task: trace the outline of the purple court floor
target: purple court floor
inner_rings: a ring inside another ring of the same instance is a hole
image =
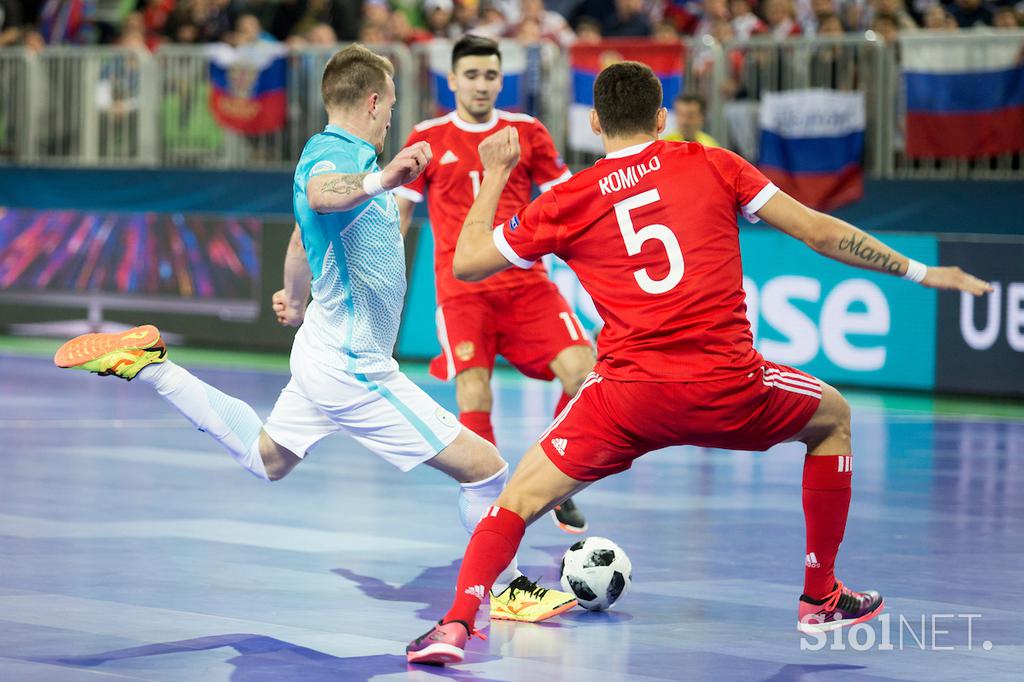
[[[465,664],[448,669],[406,667],[403,645],[443,614],[467,538],[456,516],[456,485],[426,467],[403,476],[343,436],[327,441],[285,480],[270,485],[249,475],[145,386],[54,369],[46,359],[0,354],[0,680],[186,680],[191,681],[364,680],[557,681],[596,680],[1022,680],[1024,672],[1024,408],[932,410],[928,399],[854,393],[854,500],[838,572],[852,587],[880,589],[889,615],[840,639],[814,640],[794,630],[804,562],[800,482],[802,453],[795,444],[756,454],[681,448],[650,454],[624,475],[596,484],[578,498],[595,534],[612,538],[628,552],[634,565],[633,588],[610,613],[575,611],[541,625],[492,624],[487,642],[472,641]],[[556,395],[548,385],[508,378],[497,381],[497,435],[506,457],[514,461],[546,426]],[[252,404],[265,417],[287,378],[282,373],[203,368],[195,373]],[[574,540],[545,519],[528,531],[519,561],[530,576],[553,585],[560,555]],[[454,407],[453,389],[414,374],[441,403]]]

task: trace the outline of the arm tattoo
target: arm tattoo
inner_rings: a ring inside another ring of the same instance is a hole
[[[343,174],[336,178],[325,181],[320,190],[325,193],[334,193],[344,196],[348,196],[363,189],[363,180],[369,173],[363,173],[359,174]]]
[[[474,229],[470,226],[482,225],[484,228],[489,230],[493,226],[488,224],[488,222],[480,219],[475,219],[464,223],[463,228],[467,228]]]
[[[900,274],[901,264],[894,258],[893,254],[876,250],[870,246],[865,246],[866,235],[854,233],[839,240],[839,251],[848,251],[860,259],[873,265],[880,266],[883,270],[895,274]]]

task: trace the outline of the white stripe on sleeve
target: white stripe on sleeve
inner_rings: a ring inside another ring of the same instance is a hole
[[[759,218],[754,214],[759,210],[780,190],[774,183],[769,182],[765,187],[761,189],[758,193],[752,200],[742,207],[742,214],[751,222],[759,222]]]
[[[523,269],[528,269],[532,267],[536,261],[531,261],[521,258],[514,250],[507,240],[503,232],[504,224],[494,229],[492,233],[494,244],[504,257],[512,264]]]

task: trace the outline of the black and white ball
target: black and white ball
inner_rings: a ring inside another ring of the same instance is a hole
[[[561,567],[561,585],[562,589],[575,595],[579,604],[589,610],[602,610],[607,609],[629,590],[631,582],[631,561],[623,550],[613,542],[603,537],[590,537],[572,545],[563,556]]]

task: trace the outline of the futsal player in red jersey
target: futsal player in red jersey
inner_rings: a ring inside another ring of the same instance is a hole
[[[495,109],[495,102],[502,88],[502,61],[497,42],[469,34],[454,44],[449,85],[455,96],[456,110],[445,116],[421,122],[410,135],[406,146],[428,142],[437,159],[413,183],[396,189],[404,232],[412,217],[413,205],[426,199],[435,247],[434,257],[437,295],[437,331],[443,353],[431,363],[431,373],[440,380],[454,380],[460,422],[493,443],[490,381],[496,355],[501,355],[526,376],[549,381],[558,378],[564,390],[554,414],[558,415],[594,366],[594,351],[587,333],[539,261],[524,269],[507,270],[481,282],[461,282],[452,276],[452,261],[459,232],[482,183],[483,169],[477,147],[488,135],[506,128],[515,128],[520,139],[520,158],[499,197],[499,214],[510,214],[531,200],[534,185],[543,192],[571,177],[545,126],[532,116]],[[586,520],[570,499],[553,509],[557,525],[569,533],[585,532]]]
[[[526,526],[560,500],[602,478],[629,469],[633,460],[654,449],[686,444],[741,450],[763,450],[783,441],[801,441],[808,447],[803,468],[803,505],[806,523],[806,564],[803,593],[798,602],[798,630],[818,633],[870,620],[881,612],[884,601],[877,591],[852,591],[834,576],[835,558],[844,534],[851,493],[852,462],[849,406],[837,390],[800,370],[766,361],[754,348],[745,309],[736,212],[761,219],[832,259],[871,270],[889,273],[935,288],[959,290],[978,296],[992,288],[956,267],[928,267],[904,256],[851,225],[803,206],[782,192],[750,164],[729,151],[657,140],[666,120],[659,80],[647,66],[627,61],[608,67],[596,78],[591,126],[602,138],[608,156],[535,200],[492,231],[502,189],[520,154],[515,130],[501,130],[480,145],[486,175],[462,229],[453,263],[457,278],[476,281],[511,266],[526,268],[546,253],[559,254],[577,274],[606,322],[598,341],[598,363],[577,394],[521,461],[506,488],[475,529],[461,566],[453,606],[434,628],[407,646],[408,661],[424,663],[460,662],[483,591],[518,548]]]

